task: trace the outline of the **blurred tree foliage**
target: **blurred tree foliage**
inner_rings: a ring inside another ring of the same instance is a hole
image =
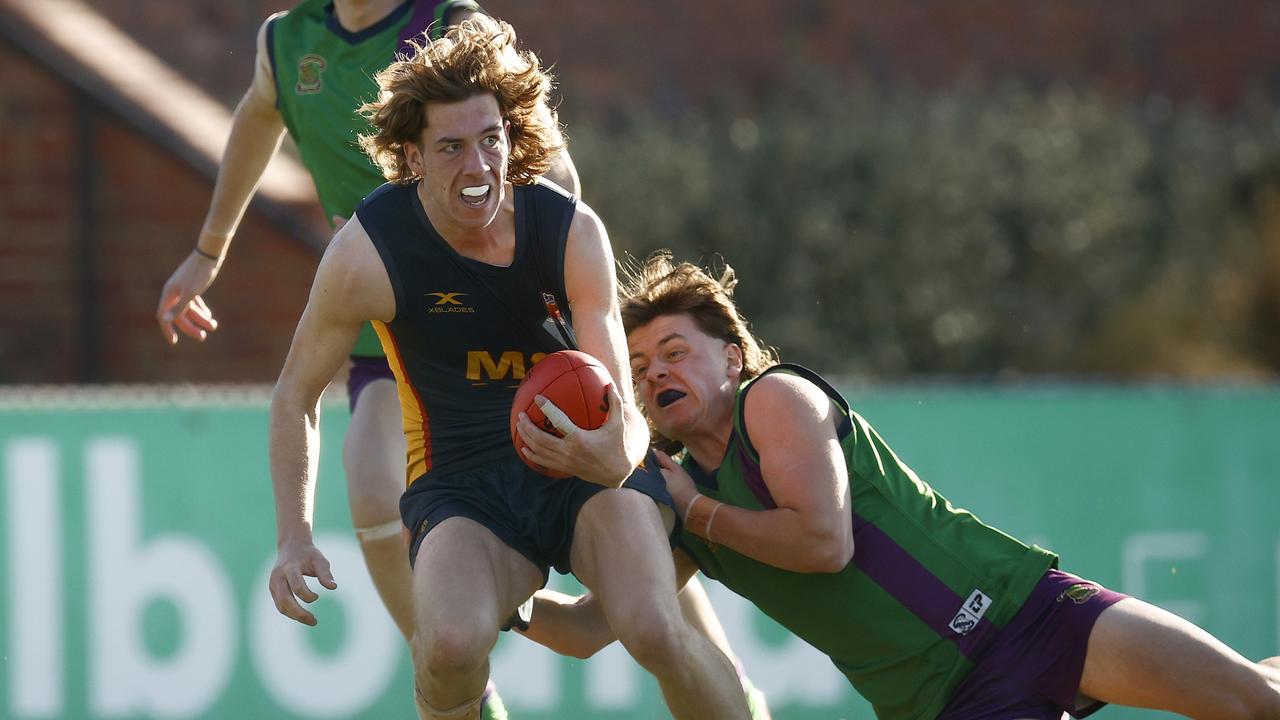
[[[1262,221],[1267,187],[1280,187],[1280,173],[1266,173],[1280,159],[1280,112],[1265,103],[1226,119],[1155,98],[1131,107],[1063,88],[1033,93],[1018,85],[987,89],[965,86],[939,94],[841,84],[813,69],[798,69],[749,112],[727,97],[669,114],[644,109],[608,119],[567,118],[573,155],[584,179],[585,199],[603,216],[617,253],[642,257],[658,247],[672,248],[679,259],[729,262],[740,274],[739,301],[764,340],[781,348],[783,357],[830,372],[893,379],[935,374],[967,379],[1018,377],[1025,374],[1192,377],[1268,377],[1280,369],[1280,359],[1254,336],[1280,321],[1267,307],[1266,288],[1280,283],[1280,222],[1268,239]]]

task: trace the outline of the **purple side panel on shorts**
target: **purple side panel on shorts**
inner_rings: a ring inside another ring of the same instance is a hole
[[[347,389],[350,411],[354,412],[359,396],[365,387],[371,382],[382,379],[388,379],[394,381],[394,376],[385,357],[378,357],[352,356],[347,381]]]
[[[1059,720],[1066,712],[1075,717],[1086,717],[1105,705],[1097,701],[1077,709],[1076,702],[1090,634],[1099,614],[1126,596],[1070,574],[1050,569],[1037,585],[1020,610],[977,661],[975,668],[957,689],[938,720],[965,720],[1019,718],[1038,720]],[[1084,592],[1070,592],[1074,587]]]
[[[971,658],[996,631],[995,626],[984,616],[968,634],[962,635],[951,629],[950,624],[967,599],[958,595],[878,527],[854,513],[853,528],[855,543],[854,564],[906,608],[918,617],[941,637],[953,641],[964,655]]]

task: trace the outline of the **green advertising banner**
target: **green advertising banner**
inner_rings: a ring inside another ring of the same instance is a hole
[[[309,629],[278,616],[265,589],[274,554],[274,520],[267,464],[265,394],[154,393],[146,400],[126,391],[116,395],[29,394],[0,401],[0,718],[413,718],[408,655],[365,574],[347,514],[340,453],[347,412],[338,402],[325,403],[317,540],[330,559],[340,587],[315,604],[320,626]],[[1250,658],[1280,654],[1280,527],[1275,520],[1280,501],[1280,389],[1143,389],[1086,387],[1010,390],[983,388],[851,389],[847,395],[903,459],[947,498],[1017,537],[1058,551],[1063,568],[1156,603],[1195,621]],[[588,661],[559,657],[521,638],[504,636],[493,657],[493,672],[515,720],[587,719],[636,720],[667,717],[653,681],[615,645]],[[717,585],[704,580],[735,648],[753,680],[767,692],[777,720],[870,719],[870,711],[826,660]],[[1155,718],[1159,714],[1112,707],[1101,718]],[[556,587],[572,591],[573,581],[558,577]]]

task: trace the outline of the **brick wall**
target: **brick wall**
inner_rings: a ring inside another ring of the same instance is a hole
[[[97,311],[103,320],[102,355],[97,371],[102,382],[271,382],[278,373],[319,257],[251,209],[217,283],[206,296],[223,326],[203,347],[187,340],[169,348],[152,317],[161,286],[192,245],[202,221],[213,182],[114,117],[97,110],[91,115],[97,159],[92,219],[99,250]],[[77,187],[84,166],[77,164],[75,96],[67,86],[22,55],[0,45],[0,273],[0,383],[67,383],[81,380],[80,291]]]
[[[73,255],[71,196],[67,189],[71,180],[72,98],[23,56],[16,56],[0,47],[0,121],[4,130],[0,132],[0,381],[12,382],[19,379],[70,378],[75,366],[75,339],[65,329],[75,324],[75,266],[67,260]]]
[[[529,45],[557,64],[569,114],[614,112],[634,97],[674,108],[723,89],[757,94],[778,78],[777,69],[803,55],[836,72],[873,78],[907,80],[927,88],[949,85],[962,75],[992,82],[1013,75],[1038,83],[1061,82],[1092,86],[1122,97],[1143,97],[1157,92],[1178,101],[1207,100],[1222,111],[1232,109],[1254,88],[1280,96],[1280,4],[1270,0],[1040,0],[984,0],[887,3],[879,0],[739,0],[729,3],[664,0],[565,3],[531,0],[486,0],[488,10],[513,22]],[[95,8],[229,105],[243,92],[251,75],[255,30],[270,12],[292,6],[291,0],[202,0],[181,3],[146,0],[96,0]]]
[[[1037,84],[1056,82],[1092,86],[1120,98],[1164,94],[1177,101],[1206,100],[1221,110],[1230,110],[1255,87],[1280,95],[1280,5],[1270,0],[1129,0],[1119,3],[1108,0],[989,0],[888,3],[877,0],[749,0],[728,4],[651,0],[641,3],[578,3],[572,17],[545,12],[554,3],[496,0],[484,4],[513,23],[533,48],[558,61],[570,101],[613,107],[632,94],[667,102],[696,102],[699,97],[725,89],[759,92],[778,79],[778,69],[801,56],[840,74],[880,80],[908,81],[928,89],[950,85],[962,76],[992,83],[1013,75]]]

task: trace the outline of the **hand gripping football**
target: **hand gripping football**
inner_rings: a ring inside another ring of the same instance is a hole
[[[518,387],[510,414],[510,432],[518,455],[533,469],[550,477],[565,478],[566,474],[550,471],[528,460],[522,452],[525,445],[517,430],[518,413],[525,412],[534,424],[542,429],[559,437],[563,436],[534,402],[534,396],[541,394],[562,410],[575,425],[584,430],[593,430],[603,425],[609,414],[609,387],[612,383],[612,378],[607,369],[591,355],[577,350],[563,350],[548,355],[534,365]]]

